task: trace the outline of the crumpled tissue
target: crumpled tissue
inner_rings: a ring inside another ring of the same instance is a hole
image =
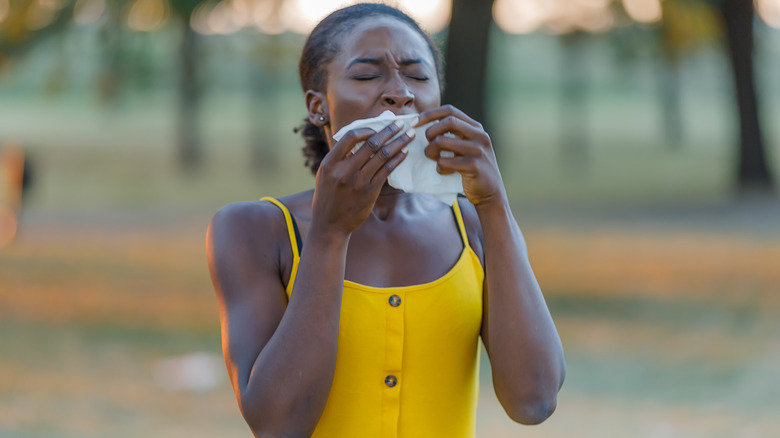
[[[416,193],[433,195],[441,201],[449,205],[453,204],[458,194],[463,192],[462,178],[460,174],[442,175],[436,171],[437,162],[425,156],[424,150],[428,143],[425,133],[426,129],[436,122],[432,122],[415,128],[415,136],[408,145],[409,149],[407,157],[389,174],[388,183],[393,187],[408,193]],[[397,120],[404,121],[407,130],[419,114],[398,115],[388,110],[373,118],[356,120],[340,129],[333,137],[337,142],[350,130],[361,128],[371,128],[377,132]],[[441,157],[455,156],[451,151],[441,151]],[[351,152],[356,152],[362,145],[361,141]],[[407,131],[402,129],[401,133]]]

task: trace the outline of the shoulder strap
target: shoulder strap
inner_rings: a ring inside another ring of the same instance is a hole
[[[301,241],[299,232],[295,221],[286,206],[276,199],[271,197],[263,197],[260,201],[269,201],[275,205],[283,212],[285,219],[292,249],[294,258],[297,261],[300,257]]]
[[[286,288],[286,292],[288,299],[290,298],[297,272],[300,259],[301,241],[299,232],[297,226],[293,217],[285,206],[281,202],[274,198],[268,197],[262,197],[261,201],[265,200],[270,202],[277,206],[284,214],[293,255],[293,263],[289,279]]]
[[[467,233],[466,232],[465,226],[459,204],[457,196],[452,206],[452,209],[461,237],[466,248],[470,247]]]

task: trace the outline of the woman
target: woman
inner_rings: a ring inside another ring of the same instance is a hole
[[[496,394],[511,419],[524,424],[540,423],[552,413],[565,372],[561,343],[528,261],[524,240],[511,212],[489,138],[480,124],[452,106],[440,106],[441,59],[433,43],[412,19],[392,7],[362,3],[333,12],[312,31],[303,50],[299,69],[309,115],[304,131],[306,161],[316,173],[314,189],[283,198],[227,205],[214,216],[208,234],[209,264],[220,307],[224,355],[240,409],[256,437],[474,437],[480,335],[490,357]],[[414,131],[394,123],[382,130],[354,129],[336,143],[332,135],[354,120],[374,117],[387,110],[399,115],[419,113],[418,127],[436,121],[424,134],[430,142],[425,155],[437,161],[439,173],[461,173],[465,195],[450,207],[432,197],[399,192],[385,183],[390,172],[405,158]],[[454,151],[455,157],[439,158],[441,151]],[[362,141],[366,144],[353,154],[353,148]]]

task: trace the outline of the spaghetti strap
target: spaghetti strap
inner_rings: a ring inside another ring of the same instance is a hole
[[[286,290],[287,295],[289,299],[291,293],[293,284],[295,279],[300,258],[300,248],[301,244],[300,240],[300,236],[296,225],[294,219],[286,206],[276,199],[271,197],[262,197],[260,201],[269,201],[278,207],[284,215],[292,251],[293,257],[293,263]]]
[[[299,248],[300,250],[299,234],[293,218],[286,206],[276,199],[271,197],[262,197],[260,201],[268,201],[274,204],[283,212],[285,219],[292,249],[295,260],[300,257]]]
[[[457,197],[452,206],[452,208],[457,224],[458,228],[464,244],[464,247],[468,248],[470,247],[469,242],[468,236],[466,232],[465,226],[462,215],[459,205],[458,199]]]

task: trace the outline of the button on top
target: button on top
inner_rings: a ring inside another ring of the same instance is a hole
[[[390,387],[391,388],[397,385],[397,379],[396,377],[392,375],[388,375],[387,377],[386,375],[385,382],[386,386]]]
[[[394,307],[398,307],[401,303],[401,298],[397,295],[393,295],[389,297],[389,304]]]

